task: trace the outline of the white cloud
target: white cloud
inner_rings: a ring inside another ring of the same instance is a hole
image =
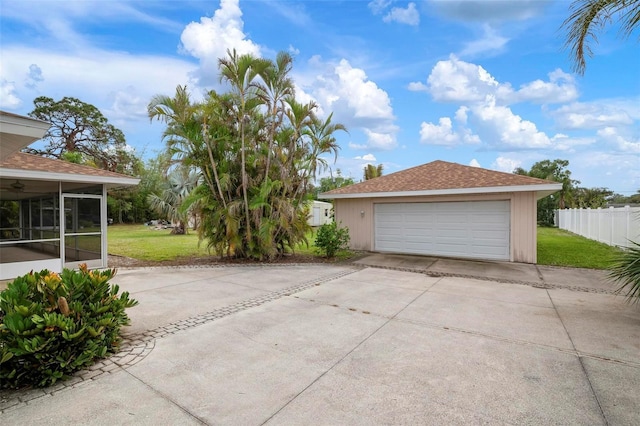
[[[16,88],[15,83],[2,79],[0,82],[0,107],[8,109],[16,109],[22,105],[22,101],[16,93]]]
[[[333,111],[335,121],[345,124],[349,129],[357,128],[363,131],[367,139],[366,143],[356,143],[352,142],[348,145],[354,149],[365,149],[388,150],[397,147],[396,135],[399,128],[394,124],[395,118],[388,94],[374,82],[369,80],[364,70],[352,66],[345,58],[336,63],[323,61],[320,57],[316,56],[310,59],[305,70],[299,71],[294,77],[297,83],[296,95],[299,100],[313,99],[319,104],[319,116],[326,111]]]
[[[509,41],[509,39],[500,35],[486,23],[483,27],[483,36],[466,44],[465,48],[460,52],[460,56],[467,57],[476,57],[482,54],[485,58],[489,54],[497,54],[502,52]]]
[[[0,81],[25,81],[20,85],[12,83],[9,93],[13,96],[5,96],[4,91],[9,90],[3,86],[2,103],[12,99],[13,108],[18,108],[20,98],[29,104],[36,96],[45,95],[58,100],[65,96],[73,96],[100,109],[111,122],[118,127],[136,127],[130,124],[135,122],[139,128],[149,129],[149,121],[146,115],[146,105],[155,94],[173,95],[178,84],[188,84],[192,87],[189,77],[195,66],[185,61],[163,56],[135,56],[124,53],[99,50],[78,51],[72,57],[65,53],[13,45],[15,46],[3,46],[3,58],[11,58],[3,61],[0,77]],[[33,63],[33,58],[38,58],[38,67],[47,78],[39,82],[37,88],[30,87],[23,77]],[[197,96],[198,91],[192,91]]]
[[[551,139],[553,144],[553,149],[560,151],[575,152],[576,147],[591,145],[595,143],[596,139],[591,137],[575,138],[568,135],[559,133],[557,134]]]
[[[489,96],[485,102],[475,104],[471,108],[478,123],[490,136],[486,140],[497,141],[492,144],[497,147],[522,149],[543,148],[551,147],[552,143],[549,137],[543,132],[538,130],[536,126],[533,122],[523,119],[518,115],[514,114],[512,110],[505,106],[496,105],[495,98]]]
[[[441,117],[437,125],[432,123],[422,122],[420,133],[422,143],[434,145],[453,146],[463,143],[470,144],[476,144],[480,143],[480,138],[476,135],[472,134],[470,130],[462,127],[460,130],[454,130],[451,119],[448,117]]]
[[[640,138],[632,138],[621,135],[617,129],[613,127],[606,127],[597,131],[598,136],[617,148],[617,150],[625,153],[640,154]]]
[[[505,172],[509,172],[509,173],[513,172],[516,168],[521,167],[522,163],[520,160],[513,159],[500,156],[492,163],[491,168],[494,170]]]
[[[291,44],[290,44],[287,50],[292,56],[296,56],[300,54],[300,50],[297,48],[296,48]]]
[[[559,68],[548,74],[550,82],[545,82],[539,79],[521,86],[514,96],[514,101],[528,101],[541,104],[560,103],[570,102],[576,99],[579,94],[573,76],[564,72]]]
[[[339,79],[339,86],[340,90],[346,99],[349,106],[354,112],[356,117],[362,117],[382,119],[393,119],[393,113],[390,101],[387,93],[381,89],[372,81],[368,80],[364,70],[352,67],[347,60],[342,59],[339,64],[335,68],[335,73]]]
[[[26,76],[25,86],[31,88],[35,88],[39,82],[45,81],[43,76],[41,68],[34,64],[29,65],[29,70]]]
[[[595,129],[612,126],[624,126],[633,124],[634,120],[640,119],[640,99],[626,101],[614,100],[601,100],[594,102],[575,102],[561,107],[551,112],[558,126],[563,129]]]
[[[428,89],[435,101],[461,103],[483,101],[489,94],[499,99],[505,99],[512,95],[513,90],[510,85],[501,84],[481,66],[459,60],[456,56],[451,55],[449,60],[438,62],[433,68],[427,80]]]
[[[468,118],[467,112],[469,111],[469,108],[465,106],[461,106],[456,112],[455,115],[455,119],[462,125],[466,125]]]
[[[481,66],[460,60],[452,54],[448,60],[438,62],[433,68],[427,80],[427,88],[435,101],[461,103],[455,114],[456,121],[461,125],[463,130],[456,132],[452,127],[451,119],[441,118],[439,124],[421,123],[421,142],[451,145],[462,143],[479,143],[480,139],[466,127],[469,120],[478,127],[478,132],[492,148],[529,149],[554,148],[560,150],[572,150],[575,146],[591,143],[588,138],[577,139],[559,135],[551,137],[537,128],[536,124],[514,113],[508,105],[519,102],[548,103],[566,102],[577,98],[578,92],[573,77],[559,69],[549,73],[549,82],[538,80],[522,85],[518,91],[514,91],[510,83],[501,83]],[[414,83],[413,87],[419,90],[421,83]]]
[[[211,78],[217,79],[218,73],[218,59],[227,56],[227,50],[236,50],[239,55],[246,54],[251,54],[255,56],[261,56],[261,47],[246,37],[243,28],[242,12],[239,6],[239,0],[221,0],[219,9],[215,11],[213,17],[201,17],[200,22],[192,22],[186,26],[181,35],[181,46],[184,51],[194,57],[199,59],[201,67],[198,76],[202,84],[207,84]]]
[[[392,0],[374,0],[368,3],[368,7],[371,9],[374,14],[379,14],[383,12],[392,2]]]
[[[409,91],[424,91],[428,92],[429,91],[429,87],[423,83],[421,82],[410,82],[407,87]]]
[[[437,125],[430,123],[422,122],[420,132],[421,142],[437,145],[456,145],[459,141],[459,136],[455,133],[453,131],[451,119],[447,117],[443,117],[439,119],[439,124]]]
[[[482,167],[480,163],[474,158],[469,162],[469,166],[474,167],[480,168]]]
[[[575,100],[579,94],[573,76],[557,69],[548,74],[549,78],[548,82],[537,80],[523,84],[518,91],[514,91],[510,83],[502,83],[498,81],[487,71],[481,66],[460,60],[452,54],[447,61],[439,61],[433,68],[427,80],[427,86],[419,82],[410,83],[409,89],[414,91],[427,90],[436,101],[466,103],[484,101],[490,94],[498,103],[511,104],[519,102],[529,102],[545,104],[569,102]]]
[[[572,173],[572,177],[580,181],[582,186],[587,187],[628,188],[630,191],[625,195],[631,195],[638,188],[640,188],[640,169],[638,165],[640,162],[640,155],[634,155],[627,153],[617,153],[609,151],[588,150],[577,154],[573,157],[570,166]],[[595,173],[594,170],[606,170],[608,173]]]
[[[370,147],[366,144],[360,144],[350,141],[348,144],[348,145],[350,149],[359,150],[365,150],[369,148]]]
[[[397,142],[396,138],[395,133],[384,133],[376,132],[366,128],[363,129],[367,137],[367,148],[378,150],[389,150],[393,149],[397,147]]]
[[[411,2],[408,5],[406,9],[401,8],[397,7],[392,8],[388,13],[383,19],[384,22],[396,22],[413,26],[419,25],[420,20],[420,16],[415,3]]]
[[[355,159],[360,160],[368,161],[372,162],[376,162],[376,157],[372,154],[370,153],[363,156],[356,156]]]

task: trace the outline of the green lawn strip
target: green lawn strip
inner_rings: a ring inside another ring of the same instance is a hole
[[[592,240],[583,237],[561,229],[548,227],[538,227],[537,239],[537,256],[538,264],[543,265],[576,267],[598,269],[605,269],[609,267],[613,258],[621,252],[620,249]]]
[[[185,235],[172,235],[170,229],[157,230],[152,227],[143,225],[113,225],[108,227],[108,253],[148,261],[161,261],[174,260],[181,257],[204,257],[209,255],[204,244],[198,248],[198,236],[194,230]]]
[[[170,261],[180,258],[203,257],[210,256],[204,244],[199,248],[197,234],[193,231],[186,235],[172,235],[168,229],[162,230],[156,230],[151,227],[143,225],[113,225],[108,227],[108,237],[109,253],[148,261]],[[607,269],[613,257],[620,253],[620,249],[585,238],[557,228],[538,227],[538,264],[545,265],[577,267],[599,269]],[[315,230],[307,235],[309,245],[302,243],[296,247],[295,253],[300,255],[321,257],[315,249]],[[336,257],[337,261],[346,260],[354,256],[351,251],[340,251]]]
[[[152,227],[141,225],[113,225],[108,227],[108,252],[113,255],[124,256],[147,261],[169,261],[181,258],[206,257],[210,255],[206,248],[206,242],[202,243],[201,247],[198,247],[198,237],[196,232],[190,230],[188,235],[172,235],[169,229],[156,230]],[[296,246],[295,253],[299,255],[321,257],[316,251],[315,242],[315,229],[307,235],[308,245],[301,243]],[[354,255],[349,251],[342,251],[336,254],[335,260],[339,261],[348,259]]]

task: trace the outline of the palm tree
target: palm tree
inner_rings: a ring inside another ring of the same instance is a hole
[[[383,165],[379,163],[378,167],[371,164],[367,164],[364,168],[364,180],[367,180],[382,176],[383,172]]]
[[[199,174],[195,171],[190,171],[183,167],[178,167],[171,172],[167,177],[163,190],[160,194],[149,194],[148,199],[151,208],[164,217],[177,224],[172,231],[173,234],[185,234],[185,223],[196,207],[196,204],[191,204],[189,209],[186,212],[182,207],[183,202],[197,186],[200,178]]]
[[[282,254],[304,240],[308,229],[307,212],[304,208],[308,194],[308,183],[325,164],[324,154],[336,154],[339,147],[335,138],[335,131],[346,129],[340,124],[332,123],[332,116],[325,120],[318,119],[314,113],[317,107],[314,102],[303,104],[296,102],[293,84],[289,76],[292,62],[290,55],[281,52],[274,62],[233,52],[219,61],[221,80],[229,84],[231,90],[221,94],[212,91],[199,103],[191,103],[185,88],[179,86],[174,97],[155,97],[149,107],[149,116],[168,123],[164,135],[173,161],[201,174],[203,183],[182,200],[180,211],[185,211],[195,202],[200,213],[198,234],[216,254],[257,259],[268,259]]]
[[[262,73],[271,63],[263,59],[257,58],[249,54],[238,55],[235,49],[232,51],[227,51],[228,57],[219,59],[220,77],[220,81],[225,81],[230,84],[233,92],[237,95],[239,103],[237,113],[238,125],[240,129],[241,141],[241,164],[242,190],[244,202],[245,217],[247,222],[247,239],[251,241],[251,232],[248,196],[248,178],[246,168],[246,153],[245,132],[246,122],[251,118],[248,113],[253,112],[262,102],[257,93],[260,87],[255,78]]]
[[[613,16],[620,17],[621,31],[624,37],[628,38],[640,23],[640,0],[576,0],[570,5],[571,15],[563,23],[562,27],[567,30],[567,40],[564,47],[569,49],[574,65],[574,70],[582,75],[586,68],[586,57],[591,57],[593,53],[589,45],[590,41],[597,42],[596,31],[613,22]]]
[[[616,291],[616,294],[624,294],[628,302],[633,303],[640,303],[640,244],[636,242],[631,242],[632,246],[620,254],[609,269],[609,278],[613,281],[621,284]]]
[[[283,122],[287,99],[294,95],[294,89],[293,80],[288,76],[292,68],[293,59],[290,54],[281,51],[277,56],[275,63],[271,66],[265,68],[260,75],[264,83],[260,95],[267,108],[268,116],[271,122],[269,129],[266,164],[263,185],[266,185],[269,178],[272,152],[276,129],[281,126]]]

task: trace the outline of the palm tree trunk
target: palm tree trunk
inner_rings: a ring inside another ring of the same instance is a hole
[[[226,202],[224,196],[222,192],[217,170],[216,162],[215,162],[209,142],[208,135],[205,140],[205,142],[207,146],[208,153],[212,168],[215,180],[219,195],[223,205],[225,209],[226,207]]]
[[[244,122],[244,107],[243,110],[243,115],[241,119],[241,165],[242,181],[244,204],[245,213],[247,224],[247,239],[250,240],[252,239],[251,230],[251,226],[250,215],[249,211],[247,190],[248,182],[246,171],[245,145]]]

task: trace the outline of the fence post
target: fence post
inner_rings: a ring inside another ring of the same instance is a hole
[[[610,221],[609,219],[610,225],[610,233],[608,245],[614,245],[613,242],[615,226],[614,225],[614,207],[609,207],[609,213]]]
[[[602,211],[601,207],[598,207],[596,211],[596,223],[597,227],[596,240],[600,242],[600,233],[601,215],[601,211]]]
[[[625,214],[626,218],[625,222],[626,228],[625,236],[626,236],[623,246],[626,247],[630,247],[631,233],[631,213],[630,206],[626,204],[625,209]]]

